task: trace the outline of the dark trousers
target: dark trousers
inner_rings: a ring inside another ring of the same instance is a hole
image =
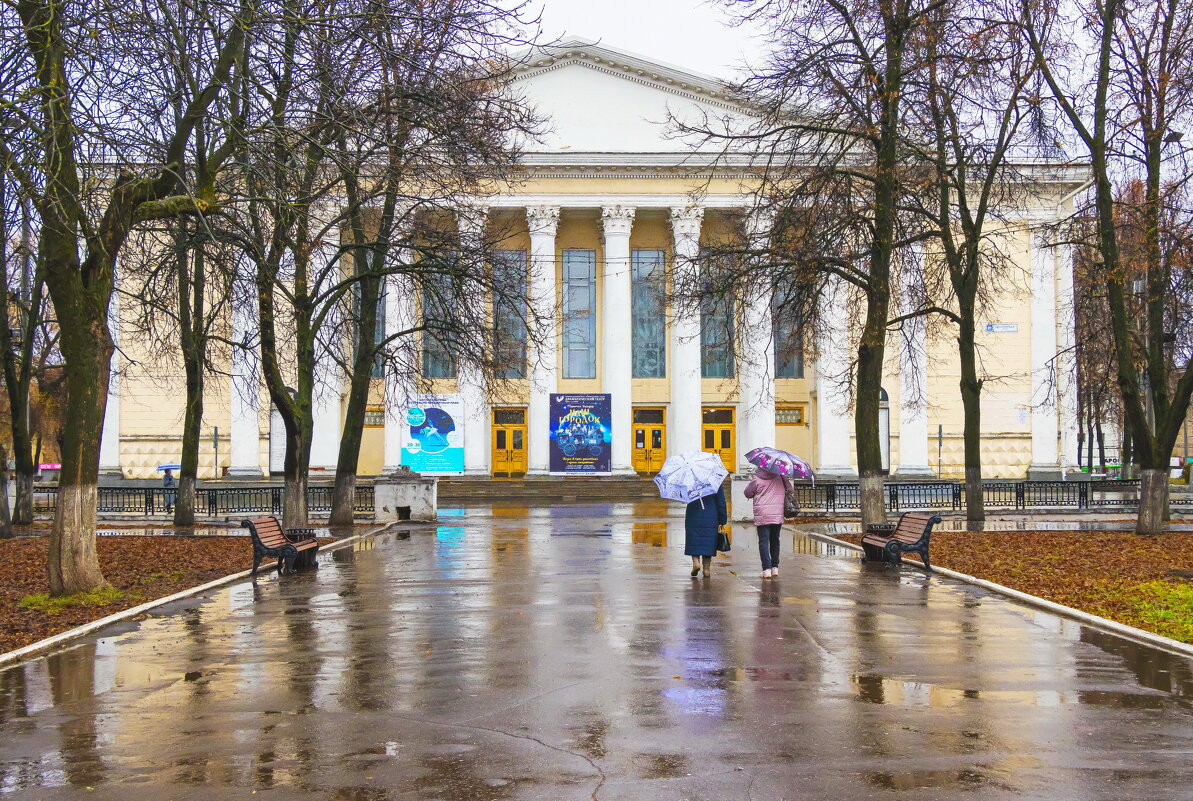
[[[757,527],[761,564],[763,571],[779,566],[781,524],[770,524]]]

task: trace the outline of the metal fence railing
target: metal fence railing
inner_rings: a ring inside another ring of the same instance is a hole
[[[255,513],[282,514],[283,487],[277,486],[256,486],[252,487],[204,487],[195,489],[195,511],[197,516],[218,518]],[[144,516],[165,515],[171,512],[178,490],[159,487],[142,488],[128,487],[98,487],[97,510],[101,514],[128,516]],[[333,487],[320,485],[307,487],[308,512],[329,513],[332,507]],[[35,514],[53,514],[57,505],[57,487],[48,485],[35,486],[33,502]],[[353,508],[355,517],[372,517],[374,513],[374,488],[370,485],[360,485],[355,488]]]
[[[986,508],[993,510],[1071,509],[1079,510],[1104,508],[1127,509],[1138,507],[1139,482],[1134,480],[1074,481],[1020,481],[996,480],[982,483]],[[965,483],[939,481],[935,482],[887,482],[884,486],[885,503],[889,511],[926,510],[934,509],[959,511],[965,508]],[[821,482],[816,484],[804,483],[794,485],[801,508],[810,511],[857,511],[860,507],[860,490],[857,482]],[[1193,506],[1193,493],[1174,492],[1169,495],[1171,506]]]
[[[1139,482],[1135,480],[1064,481],[1028,481],[996,480],[982,482],[987,510],[1076,509],[1134,509],[1138,504]],[[202,487],[196,489],[196,515],[203,517],[228,517],[252,513],[281,514],[283,491],[282,486],[247,486],[243,487]],[[885,504],[891,512],[914,510],[963,510],[965,505],[964,482],[932,481],[928,482],[887,482],[884,486]],[[98,512],[126,516],[166,515],[177,492],[166,488],[100,487],[98,491]],[[829,481],[795,484],[796,499],[805,511],[852,512],[860,509],[860,491],[858,482]],[[331,512],[333,487],[320,485],[307,488],[308,511],[318,514]],[[363,518],[374,516],[374,486],[360,484],[355,488],[354,515]],[[34,512],[48,515],[56,510],[57,486],[43,485],[34,488]],[[1171,492],[1170,504],[1175,507],[1193,507],[1193,493]]]

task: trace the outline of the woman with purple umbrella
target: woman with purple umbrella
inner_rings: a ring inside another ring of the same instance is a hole
[[[745,497],[752,500],[755,524],[757,528],[762,571],[760,575],[764,578],[778,577],[780,534],[785,515],[785,503],[788,492],[793,489],[788,478],[792,476],[807,478],[813,475],[807,462],[792,454],[778,449],[762,447],[753,450],[746,454],[746,459],[757,467],[754,477],[745,489]]]

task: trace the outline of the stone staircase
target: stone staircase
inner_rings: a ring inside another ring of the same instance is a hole
[[[613,501],[631,501],[659,498],[658,489],[650,478],[637,476],[625,477],[602,476],[596,477],[561,477],[555,476],[527,478],[479,478],[450,476],[439,478],[438,497],[440,506],[456,502],[479,501],[524,501],[570,503]]]

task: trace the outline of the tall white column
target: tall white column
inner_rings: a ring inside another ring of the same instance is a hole
[[[257,310],[256,289],[250,273],[251,264],[243,259],[237,261],[232,294],[232,335],[230,407],[230,476],[261,477],[259,406],[260,385],[254,328]]]
[[[324,318],[323,324],[317,335],[314,372],[315,384],[312,401],[313,430],[309,466],[329,474],[334,472],[337,463],[341,431],[341,378],[336,360],[342,341],[339,316],[333,311]],[[321,269],[335,257],[339,249],[338,227],[327,224],[327,217],[313,223],[317,226],[327,226],[326,231],[316,233],[322,237],[316,245],[312,260],[317,270]]]
[[[924,317],[915,317],[904,321],[900,350],[899,378],[900,396],[899,419],[899,465],[893,472],[900,478],[926,478],[935,476],[929,464],[927,406],[926,331]],[[912,247],[908,253],[908,261],[900,272],[899,309],[901,314],[908,314],[921,307],[923,291],[923,255],[921,247]]]
[[[411,330],[416,325],[414,295],[410,279],[406,275],[394,274],[386,277],[384,311],[387,357],[383,370],[385,389],[383,442],[383,474],[390,474],[400,469],[402,453],[408,429],[404,414],[409,399],[414,393],[414,377],[417,373],[419,355],[413,335],[400,336],[401,332]],[[410,264],[413,257],[411,252],[402,250],[397,257],[404,264]]]
[[[1055,250],[1058,295],[1057,302],[1058,337],[1059,351],[1058,363],[1060,446],[1060,463],[1062,470],[1076,469],[1078,444],[1078,414],[1076,394],[1077,378],[1076,372],[1074,283],[1072,247],[1068,245],[1060,245]]]
[[[611,469],[614,474],[628,475],[634,473],[631,462],[632,446],[632,303],[630,236],[636,210],[633,206],[612,205],[602,208],[602,227],[604,239],[604,259],[601,337],[602,387],[611,397],[611,424],[612,440]]]
[[[858,475],[852,464],[852,419],[848,409],[848,391],[840,382],[848,377],[851,343],[849,338],[845,288],[837,281],[824,291],[821,313],[824,331],[818,346],[819,359],[816,363],[818,474],[827,477],[852,477]]]
[[[769,281],[770,270],[758,270],[757,275],[766,277],[746,289],[741,297],[742,319],[738,366],[739,402],[737,433],[739,470],[748,471],[753,468],[744,458],[751,449],[763,446],[774,446],[776,441],[774,382],[775,368],[772,304],[773,291]],[[748,232],[751,250],[764,254],[768,244],[773,215],[755,212],[748,220]]]
[[[674,243],[673,267],[671,277],[673,300],[671,308],[670,345],[670,405],[667,421],[667,455],[701,449],[702,409],[700,314],[688,295],[694,290],[699,268],[700,233],[704,209],[699,206],[671,208],[669,215]]]
[[[489,460],[489,416],[483,376],[479,366],[462,358],[457,368],[458,386],[464,408],[463,434],[465,475],[488,475],[490,471]],[[472,255],[479,255],[484,245],[487,208],[477,205],[469,205],[462,208],[458,216],[461,236],[465,241],[466,248]],[[486,300],[481,292],[479,282],[469,282],[465,291],[466,301],[474,308],[483,308]],[[483,335],[488,336],[487,329]]]
[[[1051,479],[1060,478],[1058,443],[1058,418],[1054,367],[1057,354],[1057,314],[1054,252],[1042,230],[1032,230],[1030,234],[1031,270],[1031,329],[1030,352],[1031,376],[1031,464],[1028,472],[1029,478]]]
[[[528,473],[542,475],[549,473],[549,395],[557,390],[557,336],[556,257],[555,240],[560,210],[558,206],[528,206],[526,212],[531,244],[529,301],[539,324],[536,328],[537,337],[532,337],[530,353],[530,393],[528,413]]]
[[[113,290],[109,304],[108,317],[109,332],[116,349],[111,357],[107,399],[101,433],[99,468],[101,475],[113,477],[123,477],[120,461],[120,376],[121,360],[119,348],[120,324],[119,295]]]

